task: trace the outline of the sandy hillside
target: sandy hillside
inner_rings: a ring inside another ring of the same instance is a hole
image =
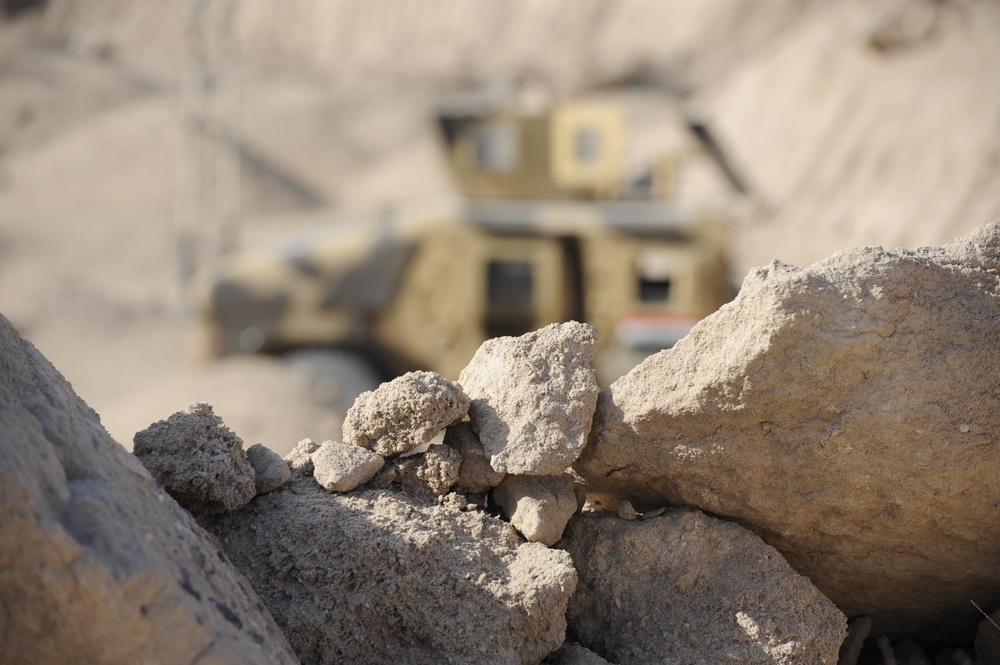
[[[455,92],[488,89],[498,95],[522,82],[553,97],[585,91],[616,95],[628,106],[641,153],[674,140],[677,117],[696,116],[709,120],[752,188],[732,237],[737,276],[775,257],[803,265],[852,244],[914,245],[944,242],[1000,215],[1000,41],[1000,5],[994,2],[835,2],[718,0],[704,3],[660,2],[560,2],[441,2],[433,13],[418,2],[298,2],[242,3],[236,26],[244,56],[239,134],[244,155],[242,241],[248,245],[350,214],[449,192],[427,113]],[[134,432],[194,401],[207,401],[244,438],[286,451],[301,437],[337,438],[346,391],[294,370],[281,360],[256,358],[201,364],[189,352],[172,247],[180,139],[177,96],[184,2],[53,1],[43,16],[0,25],[0,311],[64,373],[118,441],[128,446]]]

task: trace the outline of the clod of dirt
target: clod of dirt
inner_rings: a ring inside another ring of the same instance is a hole
[[[467,498],[450,491],[458,479],[462,461],[461,454],[456,449],[440,444],[430,444],[425,451],[389,460],[382,469],[363,489],[391,489],[405,493],[409,498],[427,503],[442,502],[460,509],[464,509],[470,504]]]
[[[315,442],[310,438],[306,438],[299,441],[295,446],[288,454],[285,459],[294,475],[312,475],[314,467],[311,457],[313,453],[319,449],[320,445]]]
[[[276,453],[258,442],[246,450],[247,461],[254,470],[255,480],[255,489],[257,494],[263,494],[274,490],[283,485],[292,476],[289,464]]]
[[[495,500],[509,518],[511,523],[527,540],[551,546],[560,539],[568,521],[579,507],[572,477],[564,474],[559,476],[527,476],[507,475],[494,491]]]
[[[469,410],[469,399],[461,386],[448,380],[433,372],[409,373],[381,385],[378,389],[361,394],[346,414],[343,429],[344,442],[371,450],[387,459],[409,451],[432,440],[446,427],[462,420]]]
[[[744,665],[784,663],[826,665],[837,662],[838,652],[846,633],[846,617],[804,577],[794,572],[777,551],[745,528],[690,509],[670,509],[660,518],[630,522],[608,513],[586,514],[572,518],[560,545],[571,554],[579,575],[579,583],[568,610],[569,636],[612,662],[634,664],[739,662]]]
[[[446,495],[458,479],[462,460],[461,454],[457,450],[441,444],[431,444],[424,453],[400,459],[394,460],[397,466],[398,482],[411,487],[416,485],[435,496]]]
[[[592,326],[575,322],[551,325],[519,337],[504,337],[487,340],[478,350],[469,364],[460,374],[459,381],[472,401],[469,414],[473,429],[477,432],[494,469],[499,472],[528,475],[558,475],[577,459],[586,444],[599,392],[594,371],[589,364],[595,352],[599,334]]]
[[[326,441],[310,456],[314,467],[313,476],[318,483],[328,491],[337,492],[347,492],[370,480],[384,465],[384,459],[370,450],[356,446]]]
[[[45,663],[49,665],[173,662],[180,663],[297,663],[287,642],[245,579],[225,561],[215,540],[153,482],[147,470],[108,435],[96,414],[76,394],[58,371],[0,315],[0,459],[0,605],[0,661],[7,663]]]
[[[510,525],[480,512],[458,511],[438,505],[417,502],[400,493],[377,489],[338,495],[324,491],[310,478],[294,477],[283,489],[258,497],[238,511],[209,519],[208,528],[217,536],[236,567],[247,575],[304,664],[337,662],[362,663],[536,663],[564,642],[566,605],[577,581],[569,554],[533,543],[522,543]]]
[[[601,395],[589,444],[574,468],[593,490],[616,493],[640,508],[651,505],[689,505],[752,527],[850,616],[869,615],[874,620],[873,633],[970,643],[981,617],[969,601],[984,607],[1000,607],[1000,522],[997,518],[1000,414],[997,387],[1000,365],[997,326],[1000,316],[1000,223],[994,222],[942,248],[885,251],[877,247],[849,249],[804,269],[775,262],[748,275],[737,299],[697,325],[675,348],[653,355]]]
[[[256,495],[255,473],[242,448],[243,440],[232,432],[213,411],[210,405],[203,403],[193,403],[185,411],[177,412],[164,421],[158,421],[135,435],[133,452],[163,488],[181,505],[197,517],[224,512],[240,507]]]
[[[447,429],[444,440],[444,444],[453,448],[459,452],[462,460],[454,490],[464,494],[484,494],[501,482],[505,474],[493,469],[478,437],[468,422],[462,422]]]

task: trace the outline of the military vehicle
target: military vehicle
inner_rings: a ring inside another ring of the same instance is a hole
[[[484,340],[495,336],[520,335],[550,323],[574,320],[589,322],[602,332],[594,366],[603,385],[624,373],[649,353],[672,346],[699,320],[733,297],[726,255],[726,219],[718,214],[685,209],[654,195],[669,188],[660,176],[647,183],[645,199],[634,198],[622,181],[623,119],[617,109],[571,104],[544,114],[441,115],[439,124],[459,193],[453,200],[398,209],[353,222],[338,222],[269,248],[228,257],[195,280],[194,293],[212,353],[253,352],[281,353],[306,349],[347,350],[370,363],[386,378],[414,369],[430,369],[454,380]]]

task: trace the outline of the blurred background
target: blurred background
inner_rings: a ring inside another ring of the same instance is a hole
[[[239,353],[211,356],[225,346],[201,326],[198,296],[303,308],[300,297],[266,289],[283,280],[300,290],[321,279],[366,305],[365,315],[326,321],[353,345],[385,336],[387,348],[430,339],[457,358],[475,340],[441,330],[468,314],[457,294],[465,282],[486,285],[481,298],[502,308],[498,331],[516,319],[523,288],[545,290],[548,256],[571,313],[594,319],[606,339],[642,338],[647,350],[679,330],[661,300],[685,292],[700,316],[725,300],[704,286],[719,276],[735,289],[750,268],[776,260],[805,266],[849,246],[913,247],[945,243],[1000,216],[1000,1],[984,0],[288,0],[0,0],[0,312],[47,356],[97,412],[113,437],[130,449],[133,433],[195,401],[208,401],[238,435],[284,453],[302,438],[339,439],[341,417],[356,393],[381,378],[355,354],[316,354],[322,340],[306,320],[280,354],[263,352],[280,327],[249,323],[229,332]],[[626,321],[610,285],[626,267],[635,282],[635,316]],[[709,242],[692,231],[710,217],[725,262],[691,261]],[[280,241],[285,266],[235,259]],[[431,244],[421,220],[449,218],[448,244]],[[542,152],[505,143],[512,127],[518,136],[541,132]],[[358,227],[378,231],[336,240],[319,229]],[[476,275],[456,273],[464,255],[479,259]],[[529,276],[518,251],[541,257]],[[499,236],[468,235],[491,226],[505,226]],[[331,265],[309,252],[328,245]],[[557,157],[566,127],[567,158]],[[511,164],[522,157],[532,178]],[[542,313],[528,324],[560,319]]]

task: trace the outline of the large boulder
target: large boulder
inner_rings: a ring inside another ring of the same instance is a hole
[[[639,506],[685,504],[740,521],[775,547],[849,616],[871,615],[875,632],[969,642],[979,619],[970,599],[987,608],[1000,605],[1000,485],[995,481],[1000,463],[1000,344],[1000,222],[983,227],[946,247],[888,251],[875,247],[847,250],[805,269],[776,263],[750,272],[737,299],[697,325],[675,348],[654,355],[601,394],[590,441],[575,469],[595,492],[612,492]]]
[[[470,512],[414,500],[399,492],[372,489],[342,495],[326,492],[311,477],[299,475],[277,491],[256,498],[239,510],[206,520],[207,527],[218,536],[233,564],[248,577],[304,663],[480,663],[517,664],[537,663],[564,642],[566,608],[577,579],[568,553],[521,541],[511,526],[482,512]]]
[[[550,325],[519,337],[501,337],[485,341],[459,376],[459,382],[471,399],[469,417],[494,470],[505,473],[528,475],[559,475],[578,458],[587,441],[599,391],[594,371],[589,364],[595,352],[599,334],[592,326],[576,322]]]
[[[228,564],[216,541],[153,481],[146,469],[107,434],[96,415],[43,356],[0,315],[0,493],[0,642],[0,661],[7,663],[222,663],[293,663],[297,661],[279,630],[244,578]]]
[[[735,662],[744,665],[834,665],[847,630],[846,617],[808,581],[789,567],[779,553],[745,528],[689,509],[675,509],[645,521],[626,521],[606,512],[573,517],[560,544],[571,554],[580,578],[568,612],[570,637],[612,662],[634,664]]]

